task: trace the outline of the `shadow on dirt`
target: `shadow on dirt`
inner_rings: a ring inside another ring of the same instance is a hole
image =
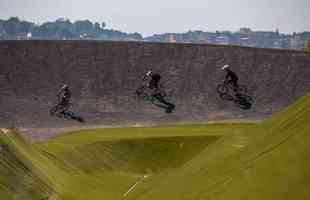
[[[253,101],[252,97],[247,94],[247,87],[243,85],[240,85],[236,88],[232,88],[234,87],[230,85],[225,83],[223,84],[219,84],[217,87],[217,92],[219,96],[222,100],[231,101],[232,101],[236,104],[235,105],[242,109],[247,110],[251,108],[253,103]]]
[[[138,88],[135,92],[136,97],[140,100],[148,101],[152,103],[154,105],[160,108],[165,109],[166,113],[170,113],[175,109],[175,105],[170,102],[169,103],[166,99],[167,95],[165,91],[164,92],[163,87],[161,87],[155,92],[144,85],[143,85],[139,87]]]
[[[61,118],[73,120],[77,121],[82,123],[86,121],[80,116],[79,116],[72,111],[68,110],[68,109],[63,107],[61,104],[58,104],[56,105],[49,110],[50,117],[51,116],[55,116],[59,118]]]

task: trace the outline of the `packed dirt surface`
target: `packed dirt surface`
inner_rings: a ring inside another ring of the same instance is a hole
[[[157,124],[153,123],[135,123],[137,124],[115,125],[77,125],[73,126],[53,127],[36,127],[24,128],[20,127],[17,131],[34,142],[43,142],[56,137],[60,135],[66,134],[70,134],[70,132],[87,129],[94,129],[115,128],[136,127],[153,127],[161,125],[168,126],[173,124],[165,124],[161,123]],[[223,123],[227,124],[242,123],[259,123],[263,120],[255,119],[244,119],[234,120],[230,119],[232,120],[220,120],[204,122],[194,122],[192,123],[199,124],[204,124]],[[178,125],[174,123],[173,125]]]
[[[229,120],[261,120],[289,105],[310,90],[310,55],[300,51],[247,48],[242,47],[207,45],[128,42],[71,41],[0,41],[0,127],[17,127],[29,130],[53,130],[38,134],[31,133],[40,138],[43,133],[48,138],[56,134],[61,130],[70,127],[83,127],[130,126],[136,124],[146,125],[180,123],[190,123]],[[163,109],[144,101],[137,99],[134,93],[136,89],[140,84],[142,76],[149,69],[162,74],[162,82],[168,93],[168,100],[176,105],[175,111],[170,114],[165,113]],[[239,83],[248,86],[248,93],[254,100],[252,108],[248,110],[242,110],[232,102],[225,101],[219,98],[216,91],[217,84],[221,84],[225,74],[220,68],[225,64],[230,64],[232,70],[239,75]],[[72,90],[72,110],[86,120],[84,124],[74,121],[49,116],[49,109],[57,103],[56,93],[63,83],[68,83]]]

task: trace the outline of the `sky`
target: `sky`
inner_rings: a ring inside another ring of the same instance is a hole
[[[175,33],[186,32],[190,30],[214,31],[218,30],[221,31],[227,30],[236,31],[241,27],[248,27],[254,30],[269,30],[273,31],[277,29],[281,32],[286,33],[310,31],[310,0],[152,0],[64,0],[0,0],[0,19],[7,19],[13,16],[38,23],[49,21],[54,21],[59,18],[67,18],[72,21],[79,20],[88,19],[92,21],[103,22],[107,23],[107,28],[111,28],[127,32],[138,32],[145,36],[163,33]]]

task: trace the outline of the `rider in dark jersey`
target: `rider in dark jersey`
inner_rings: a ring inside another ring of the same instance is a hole
[[[161,93],[159,84],[161,77],[161,75],[157,73],[153,73],[151,70],[147,72],[144,77],[143,80],[145,80],[148,78],[150,79],[148,84],[148,88],[149,88],[154,91],[153,92],[152,96],[154,97],[160,102],[168,106],[168,107],[166,110],[167,113],[171,113],[175,108],[175,105],[166,101],[162,93]]]
[[[70,104],[71,95],[72,95],[71,91],[68,85],[66,84],[65,83],[59,91],[58,91],[57,95],[60,99],[59,105],[61,105],[65,111],[66,110],[69,108]]]
[[[149,77],[150,77],[150,82],[149,80],[148,86],[149,88],[155,91],[159,89],[159,83],[161,78],[160,74],[156,73],[154,73],[150,70],[151,71],[148,71],[145,75],[143,79],[144,80]]]
[[[231,66],[227,65],[225,65],[221,68],[227,72],[225,78],[225,83],[230,84],[233,86],[235,92],[237,90],[238,86],[238,79],[239,79],[237,75],[232,71],[228,68]]]

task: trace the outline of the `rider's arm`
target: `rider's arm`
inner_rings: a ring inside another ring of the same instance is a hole
[[[230,73],[228,72],[225,77],[225,80],[229,80],[230,76]]]
[[[149,77],[151,76],[151,72],[150,74],[149,72],[145,74],[142,80],[144,81]]]
[[[145,74],[142,79],[142,81],[145,81],[148,76]]]
[[[144,75],[143,80],[144,81],[148,76],[149,78],[152,74],[152,71],[150,70]]]

